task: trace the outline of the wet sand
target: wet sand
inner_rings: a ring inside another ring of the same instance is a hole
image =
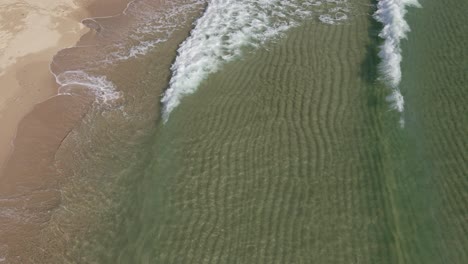
[[[177,47],[189,34],[193,20],[200,15],[203,7],[199,2],[152,0],[135,1],[131,6],[121,0],[88,2],[86,11],[90,19],[79,18],[83,24],[91,29],[79,39],[76,45],[61,49],[47,61],[51,71],[57,78],[58,86],[50,77],[50,82],[53,86],[48,99],[34,106],[20,122],[13,143],[14,147],[0,174],[0,262],[13,263],[96,263],[90,259],[115,254],[108,245],[95,240],[94,234],[111,229],[102,226],[116,223],[105,217],[118,206],[109,197],[115,193],[116,179],[124,168],[142,162],[135,154],[143,142],[154,135],[154,128],[159,118],[159,97],[170,76],[170,66],[176,54]],[[98,256],[91,255],[99,247]],[[150,49],[154,56],[146,57]],[[105,234],[117,237],[115,233],[109,232]]]
[[[70,0],[24,1],[10,1],[1,4],[0,17],[2,21],[0,29],[0,47],[1,51],[0,66],[0,187],[0,262],[13,263],[47,263],[41,260],[40,247],[35,245],[37,241],[47,239],[41,236],[41,230],[50,218],[60,200],[59,179],[53,165],[55,154],[62,141],[67,135],[80,121],[92,101],[92,97],[81,97],[66,95],[58,95],[58,86],[49,68],[53,56],[61,49],[72,46],[89,30],[79,22],[85,17],[110,16],[121,13],[129,2],[124,0],[88,1],[75,2]],[[59,248],[59,244],[51,243]]]
[[[76,18],[83,15],[86,10],[82,10],[71,1],[59,1],[55,0],[41,1],[25,1],[7,0],[5,4],[2,0],[0,15],[1,22],[0,35],[0,82],[1,86],[0,93],[0,122],[1,126],[0,141],[0,166],[4,163],[12,148],[12,141],[18,124],[21,118],[32,109],[33,105],[46,99],[55,93],[57,88],[54,84],[54,79],[48,70],[48,66],[53,55],[60,49],[72,45],[78,40],[84,28]],[[76,11],[76,17],[71,16]]]
[[[0,168],[3,167],[12,150],[13,140],[20,120],[32,109],[34,105],[43,101],[57,93],[57,87],[54,77],[49,70],[49,65],[54,55],[61,49],[72,46],[76,43],[83,34],[87,32],[87,28],[80,23],[81,19],[92,16],[107,16],[117,14],[125,7],[127,1],[121,0],[92,1],[88,0],[75,1],[69,0],[45,0],[41,1],[23,0],[5,0],[0,5],[0,82],[1,86],[0,93]]]

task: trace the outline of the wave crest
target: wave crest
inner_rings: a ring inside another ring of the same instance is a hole
[[[392,88],[392,95],[387,98],[392,103],[392,107],[398,111],[403,113],[404,107],[404,100],[398,88],[402,75],[400,66],[402,59],[400,44],[401,40],[405,38],[410,30],[409,26],[405,20],[404,17],[407,12],[406,8],[410,6],[417,7],[421,7],[417,0],[380,0],[377,5],[377,10],[373,16],[375,19],[383,24],[383,28],[379,35],[385,41],[380,47],[380,51],[378,54],[381,60],[379,67],[381,75],[380,79]]]
[[[216,72],[223,64],[241,56],[243,47],[259,47],[265,42],[281,35],[287,30],[297,25],[302,21],[311,17],[313,7],[322,5],[322,1],[312,0],[299,1],[295,0],[211,0],[208,5],[202,17],[198,19],[190,37],[185,40],[179,48],[177,57],[171,68],[173,74],[168,87],[162,99],[163,107],[163,118],[166,122],[171,112],[178,106],[182,97],[195,91],[201,82],[210,74]],[[348,0],[326,0],[327,5],[337,6],[346,4]],[[338,14],[331,22],[346,19],[346,15]],[[336,12],[345,10],[329,9]]]

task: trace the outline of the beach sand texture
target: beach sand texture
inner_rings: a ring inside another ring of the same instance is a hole
[[[85,15],[86,11],[71,0],[46,0],[42,1],[22,0],[5,0],[0,2],[0,122],[1,126],[0,137],[0,165],[4,163],[12,147],[12,141],[19,121],[34,105],[46,99],[56,93],[57,89],[53,75],[49,72],[49,65],[54,54],[62,48],[73,45],[85,31],[85,27],[79,23],[79,18]]]
[[[193,21],[200,13],[202,6],[194,0],[190,6],[184,1],[140,1],[131,7],[127,1],[81,2],[83,8],[69,13],[71,19],[75,19],[77,24],[84,16],[94,19],[83,19],[82,23],[88,26],[101,25],[103,30],[91,30],[81,36],[82,30],[69,46],[62,45],[44,59],[44,78],[49,78],[49,83],[37,83],[37,87],[53,87],[40,99],[34,100],[25,111],[24,117],[17,120],[18,128],[13,124],[14,146],[0,174],[0,261],[6,259],[6,263],[64,263],[65,259],[77,260],[77,255],[71,255],[78,243],[77,236],[87,232],[99,211],[95,210],[96,189],[105,190],[102,185],[87,183],[88,178],[75,178],[75,164],[87,168],[86,161],[100,163],[99,159],[86,159],[74,164],[77,155],[96,153],[102,149],[91,150],[88,143],[101,146],[107,139],[107,133],[117,126],[119,139],[108,137],[114,143],[130,142],[128,136],[136,138],[137,143],[141,141],[141,133],[134,133],[137,127],[150,127],[159,116],[157,101],[170,75],[169,69],[179,43],[187,37]],[[158,61],[151,58],[141,59],[142,55],[160,42],[165,42],[157,51]],[[121,111],[123,102],[122,93],[131,98],[151,98],[144,104],[137,100],[126,104],[125,112]],[[153,81],[148,81],[149,67],[157,64],[156,74],[152,73]],[[159,23],[167,23],[168,27],[158,32]],[[186,12],[173,18],[176,13],[179,7]],[[144,89],[134,89],[143,83],[150,82]],[[67,142],[76,140],[82,142],[73,146]],[[109,53],[115,56],[112,62],[107,61]],[[38,76],[27,79],[31,82],[39,81]],[[87,175],[92,177],[100,173],[88,171]],[[128,79],[127,72],[138,72]],[[81,216],[69,218],[71,212]],[[146,117],[141,115],[144,110],[148,113]],[[55,83],[54,74],[60,85]],[[75,17],[81,11],[83,16]],[[144,132],[146,137],[153,134]],[[94,122],[96,118],[104,122]],[[95,137],[98,133],[105,137]],[[11,67],[19,63],[12,62]],[[129,118],[137,122],[128,122]],[[7,105],[6,110],[12,109]],[[148,31],[141,32],[141,28]]]
[[[34,105],[41,102],[57,93],[57,87],[54,76],[50,73],[49,66],[54,55],[60,50],[67,47],[73,46],[88,29],[80,23],[81,19],[92,16],[105,16],[118,14],[128,2],[123,0],[106,0],[102,1],[80,0],[1,0],[0,5],[0,151],[0,168],[4,164],[12,149],[14,137],[20,120],[32,109]]]
[[[129,2],[123,0],[95,1],[50,0],[36,1],[1,0],[0,5],[0,205],[1,210],[0,221],[0,261],[6,255],[7,244],[16,245],[10,252],[15,255],[22,251],[29,252],[33,249],[22,242],[32,240],[50,217],[50,212],[58,205],[60,198],[56,188],[58,180],[51,166],[55,153],[63,139],[78,122],[89,105],[90,100],[71,96],[57,95],[59,86],[56,82],[54,74],[49,69],[54,56],[59,50],[73,46],[89,30],[80,22],[84,17],[109,16],[121,13]],[[24,263],[25,259],[19,259],[18,263]],[[34,220],[29,217],[34,215]],[[15,261],[10,259],[8,263]]]

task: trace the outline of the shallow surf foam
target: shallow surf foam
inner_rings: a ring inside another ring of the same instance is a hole
[[[325,0],[325,4],[331,5],[329,4],[334,4],[337,6],[329,8],[326,13],[322,14],[319,16],[319,20],[323,23],[332,25],[339,24],[339,23],[348,19],[348,14],[350,10],[347,4],[347,0]],[[316,5],[322,5],[322,2],[318,1]]]
[[[134,1],[129,4],[127,8],[123,13],[126,16],[131,16],[134,20],[134,29],[122,40],[116,45],[117,49],[108,56],[107,61],[113,62],[120,60],[125,60],[145,55],[158,44],[167,41],[176,30],[187,21],[189,14],[201,8],[206,0],[191,0],[165,1],[163,4],[157,3],[155,8],[152,3],[147,1]]]
[[[318,18],[331,25],[347,18],[345,10],[346,0],[329,0],[325,1],[309,0],[304,1],[292,0],[211,0],[208,5],[202,17],[197,20],[189,38],[182,43],[178,50],[178,55],[171,68],[172,76],[167,89],[162,99],[163,107],[163,118],[166,122],[170,114],[179,104],[182,97],[194,92],[202,81],[210,74],[216,72],[225,63],[239,57],[245,48],[256,48],[262,45],[267,41],[274,39],[281,35],[287,30],[297,25],[302,21],[311,17],[314,11],[323,15],[328,15],[328,20],[323,17]],[[326,13],[330,11],[333,15]]]
[[[400,66],[402,59],[400,44],[401,40],[407,37],[407,34],[410,30],[409,26],[405,20],[404,17],[407,12],[406,8],[411,6],[416,7],[421,7],[417,0],[380,0],[377,5],[377,10],[373,16],[376,20],[383,24],[383,28],[379,35],[384,41],[380,48],[379,56],[381,60],[379,67],[381,75],[380,79],[384,81],[392,90],[392,94],[386,98],[391,103],[391,107],[402,113],[404,109],[404,99],[398,87],[400,83],[402,74]],[[403,120],[400,121],[402,124]]]
[[[114,16],[86,18],[81,22],[95,32],[92,38],[85,38],[74,46],[62,50],[55,55],[50,67],[51,71],[60,87],[59,94],[76,94],[91,93],[95,96],[96,102],[108,107],[123,95],[105,75],[110,71],[111,67],[115,67],[119,62],[144,56],[159,44],[167,41],[198,10],[202,11],[204,0],[182,0],[159,2],[147,0],[135,0],[130,2],[122,13]]]
[[[74,94],[74,86],[86,87],[90,91],[96,96],[96,101],[101,103],[108,104],[120,98],[122,94],[116,90],[115,85],[104,76],[95,76],[87,73],[81,70],[77,70],[75,71],[66,71],[56,76],[56,82],[61,86],[60,89],[59,94]]]

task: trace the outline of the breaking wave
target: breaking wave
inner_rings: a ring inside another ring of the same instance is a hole
[[[381,60],[379,67],[381,75],[380,79],[384,81],[392,90],[392,94],[386,98],[391,103],[391,107],[402,113],[404,109],[404,99],[398,86],[401,80],[401,71],[400,64],[402,60],[400,41],[406,37],[410,29],[404,18],[405,14],[407,13],[406,8],[410,6],[421,7],[417,0],[380,0],[377,5],[377,10],[373,16],[375,19],[383,24],[383,28],[379,35],[384,41],[380,48],[379,56]]]
[[[347,18],[345,6],[348,0],[328,0],[324,1],[310,0],[301,1],[293,0],[211,0],[208,5],[202,17],[197,20],[189,38],[184,41],[179,48],[177,57],[171,68],[172,76],[167,89],[162,99],[163,107],[163,118],[166,122],[171,112],[178,106],[182,97],[194,92],[202,81],[210,74],[216,72],[224,64],[240,56],[244,48],[248,47],[257,48],[269,40],[274,39],[281,35],[287,30],[312,16],[313,11],[319,13],[324,11],[329,13],[322,14],[319,18],[323,23],[334,24]]]

